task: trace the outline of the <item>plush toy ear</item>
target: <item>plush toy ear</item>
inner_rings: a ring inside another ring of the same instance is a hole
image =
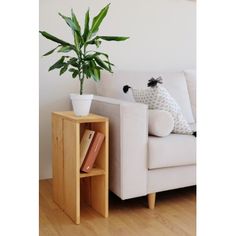
[[[154,86],[155,88],[158,83],[162,84],[162,77],[161,76],[156,79],[154,78],[149,79],[148,82],[147,86],[153,88]]]
[[[129,88],[132,88],[128,85],[125,85],[123,88],[123,92],[126,93],[128,92]]]

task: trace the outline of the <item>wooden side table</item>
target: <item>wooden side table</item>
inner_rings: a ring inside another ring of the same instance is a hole
[[[52,150],[53,172],[53,199],[76,224],[80,224],[80,204],[86,203],[103,216],[108,218],[108,139],[109,141],[108,133],[108,118],[92,114],[81,117],[75,116],[72,111],[68,111],[64,112],[52,112]],[[80,173],[80,141],[84,131],[86,128],[101,132],[106,136],[92,170],[88,173]]]

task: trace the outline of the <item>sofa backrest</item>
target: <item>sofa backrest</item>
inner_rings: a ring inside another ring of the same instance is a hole
[[[185,70],[184,72],[186,79],[188,89],[190,100],[192,111],[193,116],[196,123],[196,70],[192,70],[194,69],[190,70]]]
[[[106,72],[102,73],[102,77],[100,82],[96,84],[97,95],[102,96],[115,98],[128,101],[134,102],[131,91],[126,94],[123,93],[123,86],[128,85],[134,88],[139,89],[143,89],[147,88],[147,84],[148,80],[152,77],[156,78],[162,76],[163,80],[163,84],[165,87],[174,98],[180,106],[182,110],[184,116],[189,123],[194,123],[195,121],[192,110],[191,105],[190,98],[191,96],[189,95],[185,72],[168,72],[170,73],[164,72],[150,71],[146,72],[142,71],[143,72],[137,71],[116,71],[112,74]]]

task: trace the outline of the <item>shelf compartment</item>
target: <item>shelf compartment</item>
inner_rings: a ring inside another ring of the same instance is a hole
[[[80,178],[82,178],[94,176],[105,175],[106,171],[105,173],[105,170],[98,168],[92,168],[92,169],[91,171],[87,173],[83,172],[80,172]]]
[[[53,178],[53,199],[61,208],[76,224],[80,224],[80,205],[88,205],[103,216],[108,218],[108,211],[109,207],[108,202],[108,160],[109,122],[107,118],[91,114],[85,117],[77,117],[71,112],[54,112],[52,115],[52,146]],[[80,142],[82,134],[86,128],[99,132],[101,132],[105,135],[105,139],[94,164],[94,168],[88,173],[80,173]]]

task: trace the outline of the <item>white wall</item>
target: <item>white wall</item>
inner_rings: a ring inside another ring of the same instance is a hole
[[[111,4],[109,12],[101,28],[100,35],[118,35],[131,36],[128,41],[119,43],[113,42],[105,42],[102,49],[109,53],[112,62],[116,65],[116,69],[153,70],[177,70],[187,68],[195,68],[196,58],[196,2],[187,0],[110,0]],[[69,93],[78,91],[79,85],[78,81],[71,79],[70,75],[66,74],[60,77],[58,71],[48,72],[48,67],[53,64],[59,56],[54,55],[47,57],[40,57],[39,62],[40,114],[40,179],[51,178],[51,123],[50,116],[52,111],[67,110],[71,109],[70,101],[68,97]],[[69,41],[72,39],[70,31],[62,19],[58,16],[58,11],[69,16],[70,10],[72,7],[79,19],[83,22],[83,15],[89,6],[93,16],[109,1],[101,0],[97,1],[91,0],[40,0],[40,24],[39,28],[49,32]],[[40,40],[39,50],[41,55],[53,48],[55,44],[41,37]],[[93,92],[93,83],[87,83],[87,92]]]

